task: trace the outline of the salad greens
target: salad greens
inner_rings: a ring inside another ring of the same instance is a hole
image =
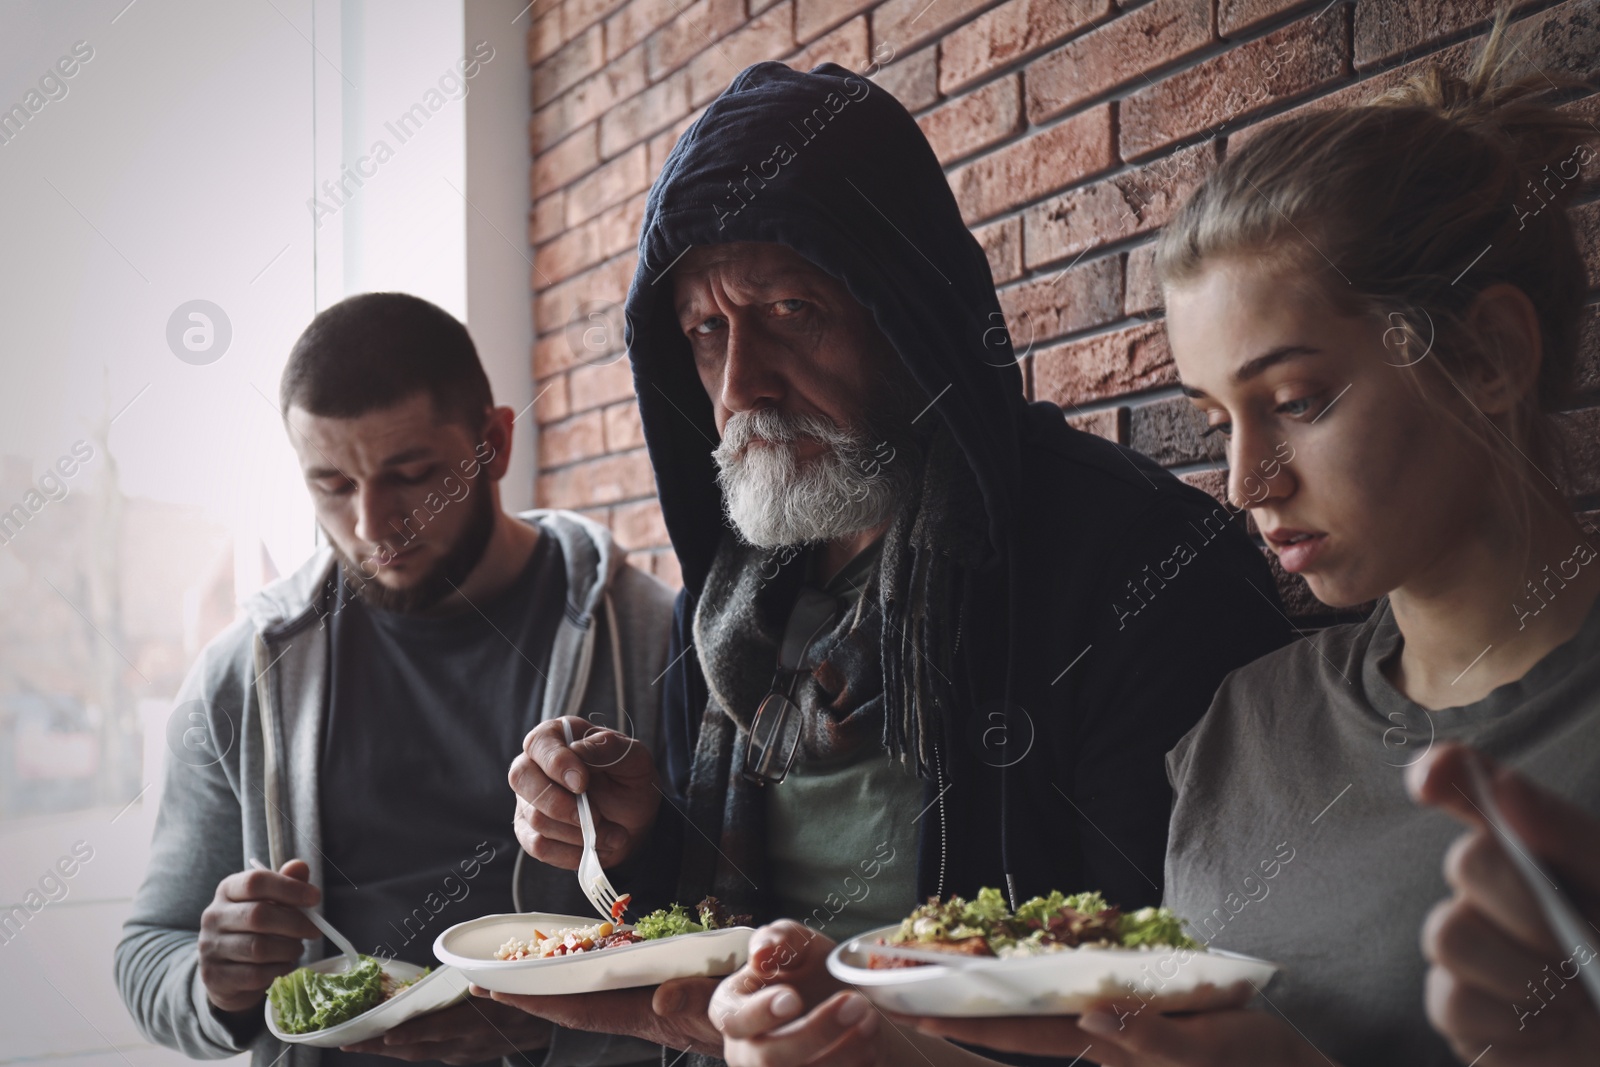
[[[634,932],[644,939],[651,940],[690,933],[700,932],[706,929],[704,925],[695,921],[684,906],[680,904],[675,904],[669,909],[658,910],[640,918],[634,925]]]
[[[633,932],[641,939],[652,940],[685,934],[721,929],[750,924],[750,917],[741,915],[730,915],[722,904],[714,897],[707,897],[698,904],[694,917],[683,904],[674,904],[670,908],[658,910],[642,917],[633,924]]]
[[[977,937],[988,937],[1010,914],[1001,891],[994,888],[983,888],[971,902],[955,894],[943,902],[933,899],[915,909],[893,940],[897,943],[904,941],[957,941]]]
[[[1056,891],[1026,901],[1011,912],[998,888],[982,888],[971,901],[956,895],[942,901],[932,898],[915,909],[888,940],[889,944],[945,947],[959,946],[959,950],[974,955],[1025,955],[1043,951],[1087,945],[1133,948],[1152,946],[1200,949],[1202,944],[1183,932],[1184,921],[1167,908],[1146,907],[1126,914],[1108,903],[1098,891],[1067,895]]]
[[[279,1028],[289,1034],[303,1034],[340,1024],[374,1007],[384,999],[382,972],[377,958],[363,955],[357,966],[339,973],[319,973],[306,965],[274,980],[269,990],[269,997],[276,1013]]]
[[[1199,942],[1183,933],[1184,921],[1167,908],[1145,907],[1120,918],[1119,931],[1123,945],[1129,947],[1148,945],[1169,945],[1174,947],[1196,949],[1201,947]]]

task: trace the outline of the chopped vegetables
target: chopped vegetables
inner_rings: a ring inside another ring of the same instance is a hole
[[[641,939],[629,931],[620,931],[609,921],[587,926],[559,928],[548,934],[535,928],[532,938],[525,940],[510,938],[496,950],[495,958],[502,960],[539,959],[589,952],[616,945],[636,942]]]
[[[704,898],[696,908],[698,923],[681,903],[643,916],[631,929],[620,926],[620,918],[632,895],[623,895],[611,909],[619,923],[603,922],[588,926],[561,928],[548,933],[535,929],[532,937],[526,940],[510,938],[496,950],[495,958],[501,960],[541,959],[576,954],[666,937],[751,924],[750,917],[730,915],[722,904],[714,898]]]
[[[1012,913],[999,889],[983,888],[972,901],[955,895],[942,902],[935,898],[917,907],[894,934],[879,943],[980,956],[1025,956],[1080,947],[1113,948],[1165,947],[1199,949],[1200,943],[1183,933],[1183,921],[1168,909],[1147,907],[1126,915],[1096,892],[1067,895],[1056,892],[1024,902]],[[917,965],[912,961],[876,955],[868,961],[874,967]]]

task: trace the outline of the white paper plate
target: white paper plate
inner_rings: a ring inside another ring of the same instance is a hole
[[[467,997],[469,981],[460,972],[448,967],[435,968],[424,978],[368,1011],[335,1026],[303,1034],[289,1034],[279,1028],[275,1009],[269,996],[265,1006],[266,1021],[271,1033],[282,1042],[332,1048],[358,1043],[380,1035],[414,1017],[446,1007]],[[381,961],[382,971],[400,981],[407,981],[422,973],[423,967],[397,960]],[[324,973],[343,971],[346,965],[345,957],[341,954],[310,965],[313,970]]]
[[[1079,1014],[1098,1001],[1115,1000],[1124,1008],[1143,1004],[1163,1012],[1204,1010],[1238,1005],[1251,994],[1249,983],[1261,988],[1280,968],[1270,962],[1217,950],[1137,949],[1076,949],[1027,958],[983,959],[951,966],[935,965],[869,970],[867,961],[878,940],[898,930],[898,924],[871,931],[837,946],[827,960],[828,971],[836,978],[859,988],[868,999],[885,1010],[911,1015],[957,1017]]]
[[[531,912],[485,916],[448,928],[433,943],[438,960],[458,970],[472,982],[490,991],[526,995],[571,994],[654,985],[675,977],[728,975],[745,963],[752,927],[737,927],[688,934],[549,959],[495,960],[495,952],[508,938],[529,939],[536,928],[549,933],[555,928],[594,925],[595,918]]]

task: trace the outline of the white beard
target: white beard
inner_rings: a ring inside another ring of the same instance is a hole
[[[757,547],[772,548],[833,540],[880,526],[894,516],[906,494],[905,459],[894,465],[892,449],[885,458],[865,432],[840,428],[821,415],[787,415],[770,408],[732,414],[724,430],[722,441],[713,453],[727,516],[746,542]],[[806,436],[822,442],[826,450],[802,464],[796,456],[796,444]]]

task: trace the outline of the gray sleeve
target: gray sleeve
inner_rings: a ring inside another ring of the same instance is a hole
[[[179,691],[173,713],[182,720],[168,731],[169,750],[148,868],[114,954],[115,979],[125,1005],[145,1038],[196,1059],[217,1059],[234,1055],[247,1048],[255,1033],[235,1033],[213,1010],[199,976],[197,940],[201,916],[222,878],[243,868],[239,760],[244,693],[251,666],[253,629],[243,622],[235,624],[206,649]]]
[[[659,760],[660,685],[654,684],[664,670],[674,595],[664,584],[628,565],[618,571],[610,591],[618,620],[627,708],[632,724],[632,735],[640,739]],[[636,1064],[660,1067],[661,1047],[636,1038],[556,1027],[542,1067],[612,1067]],[[609,714],[615,706],[610,626],[606,626],[599,638],[581,714]],[[571,872],[544,869],[533,875],[554,873],[563,885],[574,880]]]
[[[1206,714],[1191,727],[1163,757],[1168,782],[1175,796],[1181,789],[1188,774],[1197,738],[1205,726],[1212,711],[1220,706],[1226,708],[1232,698],[1234,680],[1239,671],[1234,671],[1226,675],[1213,697]]]
[[[626,706],[633,723],[633,736],[639,738],[660,762],[662,751],[660,724],[663,688],[661,681],[666,667],[675,595],[665,584],[629,565],[622,568],[613,580],[611,594],[620,632]],[[608,661],[604,670],[612,670]]]

